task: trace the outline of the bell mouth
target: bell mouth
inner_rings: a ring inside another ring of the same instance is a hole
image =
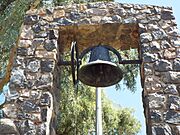
[[[118,83],[123,77],[123,73],[121,69],[114,63],[107,61],[99,60],[95,60],[97,61],[94,61],[82,66],[79,70],[79,80],[83,83],[90,86],[97,87],[105,87],[113,85]]]

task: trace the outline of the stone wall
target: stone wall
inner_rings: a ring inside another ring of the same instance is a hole
[[[124,4],[112,2],[106,3],[100,2],[81,5],[69,5],[28,11],[24,19],[24,22],[20,36],[17,50],[17,54],[12,71],[9,85],[10,91],[7,96],[7,101],[3,109],[5,118],[1,119],[2,125],[8,128],[9,126],[11,130],[4,130],[0,128],[1,133],[8,134],[18,134],[25,135],[29,134],[34,135],[54,135],[55,133],[54,129],[56,121],[58,94],[58,72],[57,63],[59,55],[59,49],[58,38],[62,38],[59,32],[59,26],[79,24],[77,25],[90,24],[118,23],[127,24],[137,24],[139,28],[138,32],[140,37],[139,41],[140,57],[143,61],[141,71],[141,76],[143,88],[143,95],[144,111],[146,119],[147,131],[147,135],[180,135],[180,37],[178,34],[174,16],[173,16],[171,7],[162,7],[147,5],[142,5]],[[8,127],[5,121],[9,122]]]

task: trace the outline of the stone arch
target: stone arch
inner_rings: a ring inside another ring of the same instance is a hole
[[[172,9],[169,7],[162,7],[150,5],[144,5],[124,4],[113,2],[97,2],[99,3],[78,4],[55,7],[44,9],[33,10],[27,11],[21,33],[19,37],[19,42],[9,84],[10,92],[7,96],[7,101],[3,109],[7,119],[11,120],[15,127],[13,132],[17,134],[42,134],[51,135],[55,134],[54,125],[54,121],[56,117],[56,103],[58,90],[57,86],[58,82],[57,67],[60,44],[58,39],[61,38],[59,27],[62,26],[66,26],[75,24],[79,25],[87,24],[91,25],[98,24],[112,24],[116,23],[123,24],[137,24],[139,39],[138,43],[140,48],[140,56],[143,61],[141,74],[143,86],[143,99],[147,130],[147,135],[164,134],[172,135],[180,133],[180,99],[179,95],[180,85],[180,38],[178,34],[174,16],[172,14]],[[8,131],[3,131],[5,134],[9,134]]]

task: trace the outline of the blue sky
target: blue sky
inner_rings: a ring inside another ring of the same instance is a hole
[[[123,107],[127,107],[134,108],[135,112],[134,111],[134,116],[141,122],[142,126],[140,133],[137,135],[146,135],[146,131],[145,122],[143,111],[142,99],[141,95],[142,91],[140,80],[140,76],[139,75],[136,79],[137,83],[136,88],[137,86],[137,90],[135,93],[131,93],[129,90],[123,89],[125,90],[116,91],[114,87],[114,86],[106,88],[105,90],[106,96],[114,102],[114,103],[119,104]],[[178,29],[180,29],[180,0],[143,0],[119,0],[117,1],[121,3],[144,4],[150,5],[165,6],[169,6],[173,8],[173,13],[178,26]]]
[[[104,91],[107,97],[114,103],[119,104],[123,107],[133,108],[135,112],[134,111],[134,115],[141,123],[142,127],[140,133],[137,135],[144,135],[146,134],[145,125],[145,121],[143,111],[142,99],[141,94],[142,96],[142,90],[140,81],[140,77],[138,74],[138,77],[136,79],[136,83],[137,91],[134,93],[133,93],[129,90],[126,89],[126,87],[123,87],[123,90],[120,90],[116,91],[114,87],[115,86],[112,86],[107,88],[106,87]],[[123,82],[122,80],[121,83]]]

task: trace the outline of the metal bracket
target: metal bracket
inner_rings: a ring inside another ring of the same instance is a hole
[[[118,62],[120,63],[118,64],[141,64],[142,62],[142,60],[123,60]]]
[[[76,42],[72,42],[71,45],[71,61],[64,61],[60,60],[58,63],[58,66],[62,66],[60,65],[67,66],[71,66],[71,70],[72,74],[73,83],[75,86],[78,82],[78,72],[80,64],[79,60],[79,56],[78,47]]]

